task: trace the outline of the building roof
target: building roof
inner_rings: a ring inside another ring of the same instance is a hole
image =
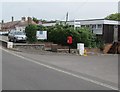
[[[14,21],[12,22],[8,22],[3,24],[4,29],[14,28],[16,24],[17,25],[20,21]]]
[[[15,26],[27,26],[28,25],[28,21],[21,21]],[[30,23],[33,24],[37,25],[38,24],[33,21]]]
[[[120,25],[120,21],[111,20],[103,19],[89,19],[85,20],[74,20],[68,21],[68,23],[75,24],[76,23],[80,23],[82,25],[86,25],[89,24],[87,25],[92,24],[105,24],[116,25]]]
[[[17,26],[21,27],[22,26],[27,26],[28,25],[28,21],[13,21],[9,22],[3,24],[4,29],[11,29],[16,27]],[[33,24],[37,25],[34,21],[30,21],[32,22],[29,24]]]
[[[105,20],[116,21],[116,20],[104,19],[88,19],[84,20],[86,19],[82,20],[77,19],[76,21],[94,21]]]

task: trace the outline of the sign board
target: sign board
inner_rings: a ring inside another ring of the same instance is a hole
[[[37,31],[36,36],[38,40],[46,40],[47,38],[47,31]]]

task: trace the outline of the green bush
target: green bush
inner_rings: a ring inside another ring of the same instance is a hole
[[[71,46],[74,48],[78,47],[77,46],[77,43],[84,43],[85,47],[89,47],[90,48],[95,47],[93,48],[97,47],[102,48],[103,46],[103,41],[101,39],[97,38],[95,34],[94,35],[90,29],[85,27],[79,28],[73,29],[75,28],[68,26],[70,25],[56,24],[55,26],[47,27],[41,26],[43,25],[38,26],[34,25],[28,25],[25,30],[26,34],[28,39],[27,39],[29,43],[33,43],[37,41],[36,36],[36,31],[39,30],[46,30],[48,33],[48,39],[44,41],[47,41],[62,45],[68,45],[67,42],[67,38],[68,36],[72,36],[73,40],[73,42]],[[44,40],[39,40],[42,41]]]
[[[105,19],[112,20],[120,21],[120,13],[116,13],[112,14],[108,15],[110,16],[105,17]]]
[[[92,33],[92,32],[89,28],[83,27],[84,28],[79,28],[78,31],[80,33],[80,37],[81,41],[79,41],[85,44],[85,47],[91,47],[89,48],[93,47],[96,47],[96,40],[95,42],[96,38],[96,35]]]
[[[25,32],[27,37],[27,41],[30,43],[35,43],[37,40],[36,36],[37,26],[32,24],[28,25],[25,29]]]
[[[96,43],[97,45],[96,41],[95,43],[96,37],[90,30],[91,29],[85,28],[80,28],[74,29],[73,27],[69,27],[69,25],[66,25],[58,24],[54,26],[48,28],[48,41],[49,41],[59,44],[64,45],[68,45],[67,42],[67,36],[72,36],[73,38],[73,42],[72,47],[76,47],[75,48],[77,47],[77,43],[84,43],[86,47],[96,47]]]
[[[103,38],[97,37],[96,39],[96,43],[98,44],[96,44],[99,49],[100,47],[101,52],[104,48],[105,43],[104,45],[105,42],[101,39]]]

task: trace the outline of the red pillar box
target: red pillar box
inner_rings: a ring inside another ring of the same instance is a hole
[[[67,42],[68,44],[72,44],[72,36],[68,36],[67,38]]]

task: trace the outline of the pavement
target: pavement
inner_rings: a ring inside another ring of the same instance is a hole
[[[41,55],[34,53],[27,53],[19,52],[8,50],[3,50],[2,53],[2,62],[3,70],[2,68],[3,80],[3,89],[7,90],[11,90],[16,89],[16,90],[20,89],[27,90],[107,90],[114,89],[118,88],[118,55],[109,55],[89,56],[85,56],[87,57],[81,56],[71,55],[47,54]]]

